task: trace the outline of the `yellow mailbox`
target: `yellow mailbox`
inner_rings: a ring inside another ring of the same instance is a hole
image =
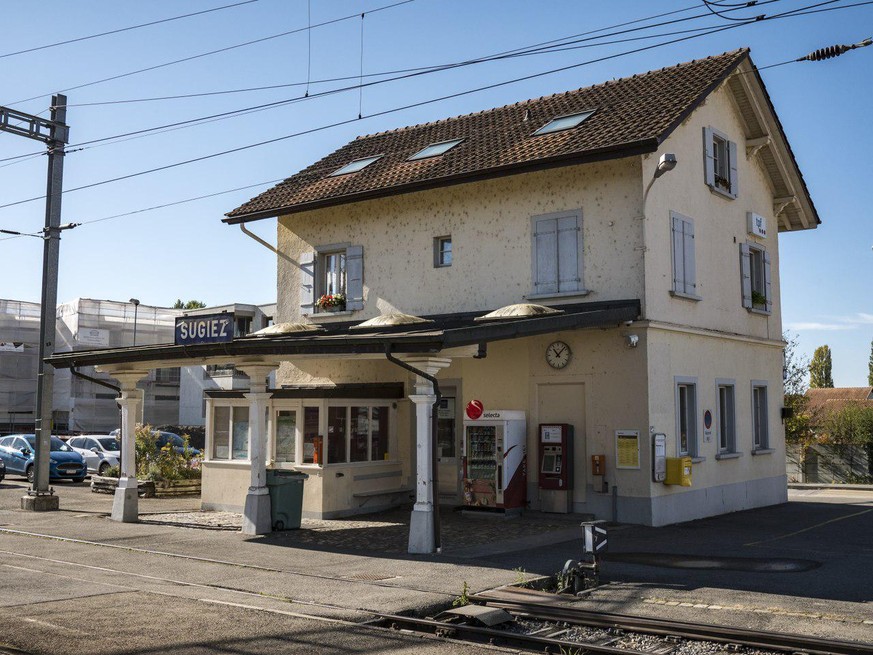
[[[692,486],[692,461],[690,457],[686,456],[685,457],[671,458],[666,458],[666,478],[664,483],[668,485],[679,485],[687,487]]]

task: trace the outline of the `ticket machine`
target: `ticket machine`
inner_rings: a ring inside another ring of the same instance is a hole
[[[572,504],[573,470],[573,426],[568,424],[539,424],[538,431],[539,490],[541,510],[547,512],[570,513]]]

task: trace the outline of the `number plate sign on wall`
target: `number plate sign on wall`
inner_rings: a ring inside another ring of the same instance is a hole
[[[216,314],[177,317],[175,321],[175,345],[181,345],[227,342],[232,341],[234,333],[234,313],[220,313]]]

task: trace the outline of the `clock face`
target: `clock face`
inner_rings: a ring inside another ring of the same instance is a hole
[[[556,369],[563,369],[569,362],[572,354],[570,347],[565,343],[561,341],[556,341],[549,345],[546,351],[546,359],[549,365]]]

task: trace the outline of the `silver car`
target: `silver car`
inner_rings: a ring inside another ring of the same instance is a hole
[[[114,466],[118,466],[120,455],[120,444],[114,436],[102,435],[86,435],[71,437],[66,444],[82,456],[86,463],[88,472],[104,475],[107,469]]]

